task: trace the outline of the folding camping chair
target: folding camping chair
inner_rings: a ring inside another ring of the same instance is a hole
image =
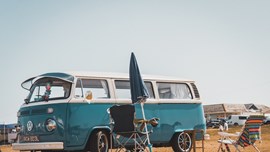
[[[234,134],[223,132],[218,132],[218,133],[221,137],[221,139],[217,141],[221,144],[220,145],[218,151],[225,151],[225,149],[223,149],[223,145],[225,145],[226,149],[230,152],[229,146],[227,145],[234,145],[234,146],[238,152],[240,152],[238,145],[239,145],[244,148],[245,147],[250,146],[250,145],[254,147],[257,152],[260,152],[258,148],[255,144],[255,143],[257,140],[261,140],[261,126],[263,123],[264,116],[260,115],[253,115],[249,116],[244,125],[241,132],[238,134]],[[230,139],[233,137],[237,138],[237,140]]]
[[[113,146],[113,141],[117,142],[116,143],[116,152],[118,152],[122,150],[125,151],[129,150],[140,151],[144,151],[146,147],[147,143],[146,134],[149,134],[153,131],[145,132],[144,129],[145,123],[147,124],[151,124],[153,128],[154,127],[157,126],[158,122],[158,118],[153,118],[149,120],[137,119],[135,119],[135,109],[134,105],[115,105],[110,108],[109,109],[110,118],[111,122],[111,131],[110,135],[111,141],[111,145],[110,147],[112,150]]]

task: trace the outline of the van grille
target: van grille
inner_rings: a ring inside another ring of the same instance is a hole
[[[195,98],[200,98],[199,92],[195,84],[193,83],[191,83],[191,85],[193,89],[195,96]]]
[[[33,116],[35,114],[43,114],[47,112],[47,109],[33,109],[32,112]]]
[[[24,110],[26,111],[22,111],[19,113],[23,116],[28,115],[30,115],[30,110]]]
[[[30,115],[42,114],[47,113],[47,109],[34,109],[32,110],[24,110],[20,112],[21,117],[22,116],[26,116],[32,114]]]

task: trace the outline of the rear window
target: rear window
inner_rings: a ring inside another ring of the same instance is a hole
[[[115,83],[116,91],[115,89],[116,93],[116,98],[121,99],[131,99],[130,86],[130,82],[127,80],[116,80]],[[151,82],[147,82],[146,80],[145,84],[149,93],[149,98],[154,98],[153,88]]]
[[[192,96],[189,87],[188,88],[187,84],[181,83],[170,83],[158,82],[157,84],[159,96],[160,99],[192,99]]]

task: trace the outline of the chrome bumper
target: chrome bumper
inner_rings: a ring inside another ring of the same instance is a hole
[[[40,143],[13,143],[12,146],[13,150],[59,150],[64,149],[63,142],[42,142]]]

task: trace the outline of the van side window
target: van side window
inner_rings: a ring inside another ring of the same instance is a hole
[[[76,86],[75,93],[76,97],[83,97],[83,93],[84,94],[90,91],[92,93],[92,97],[93,99],[110,98],[110,96],[107,82],[106,80],[92,79],[81,79],[83,80],[78,80]]]
[[[130,87],[130,82],[126,80],[115,80],[116,94],[116,98],[121,99],[129,99],[131,98]],[[149,98],[154,98],[153,88],[151,82],[145,82],[145,84],[149,93]]]
[[[75,97],[79,98],[77,97],[83,97],[83,92],[81,79],[78,79],[76,83],[75,92]]]
[[[157,82],[158,91],[160,99],[192,99],[192,96],[189,88],[186,84],[180,83],[173,83]]]

